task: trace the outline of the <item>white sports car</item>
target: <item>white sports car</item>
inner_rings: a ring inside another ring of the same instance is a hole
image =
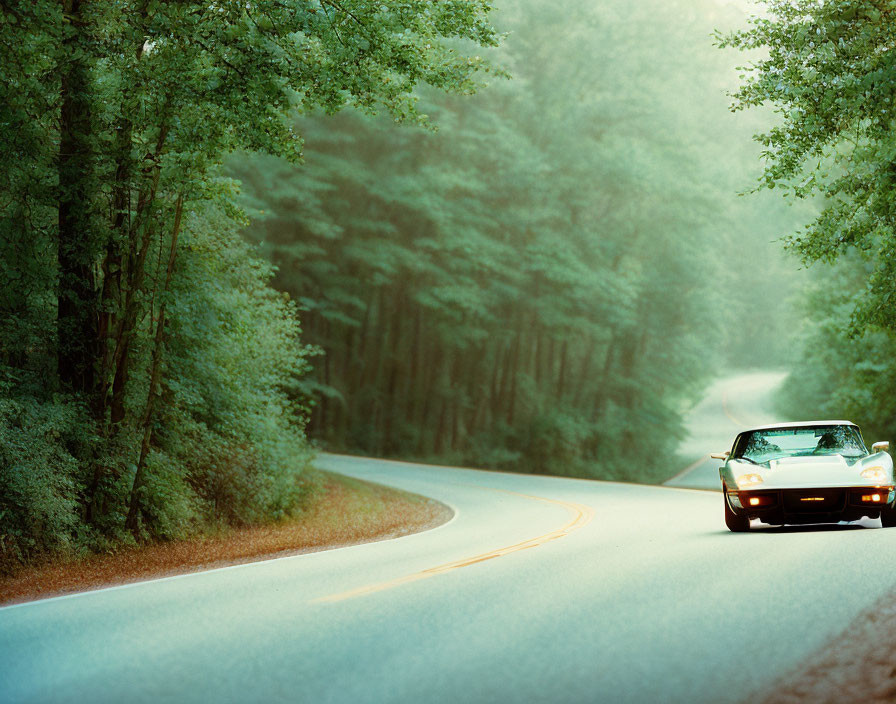
[[[883,527],[896,526],[896,497],[893,460],[888,453],[889,442],[875,442],[870,453],[866,448],[859,428],[853,422],[839,420],[792,423],[763,426],[741,432],[736,438],[731,451],[711,456],[726,461],[720,471],[724,500],[725,523],[732,532],[749,531],[751,518],[773,525],[824,523],[880,517]]]

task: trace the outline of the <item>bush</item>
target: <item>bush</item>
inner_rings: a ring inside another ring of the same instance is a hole
[[[42,553],[70,551],[75,545],[80,521],[78,495],[81,463],[69,450],[90,433],[85,411],[72,399],[59,398],[45,403],[30,397],[18,398],[0,398],[0,570],[6,572]]]
[[[590,423],[568,414],[555,411],[548,413],[540,413],[532,418],[525,433],[526,442],[522,455],[525,466],[529,472],[566,476],[582,476],[588,474],[584,471],[585,457],[584,453],[591,430]]]
[[[301,343],[296,304],[267,286],[273,272],[239,236],[234,221],[211,208],[187,225],[179,255],[170,308],[172,317],[166,355],[166,392],[161,399],[156,435],[157,446],[140,499],[148,531],[156,537],[174,537],[195,521],[241,525],[280,519],[294,510],[306,491],[302,474],[312,455],[303,435],[306,411],[299,381],[307,368],[307,350]]]
[[[313,454],[304,438],[306,408],[301,383],[309,351],[301,342],[296,305],[268,285],[273,270],[240,238],[237,222],[208,204],[185,220],[171,289],[167,294],[168,318],[159,392],[152,417],[152,440],[137,496],[140,519],[136,538],[158,540],[177,539],[228,525],[244,525],[280,519],[296,511],[311,488],[303,473]],[[141,447],[153,343],[151,316],[144,318],[132,341],[135,363],[128,383],[127,418],[114,430],[93,416],[79,396],[51,395],[53,374],[0,366],[0,569],[7,572],[46,556],[114,550],[135,540],[124,524]]]

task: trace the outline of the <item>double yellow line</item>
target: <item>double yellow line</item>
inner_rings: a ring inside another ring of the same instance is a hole
[[[486,488],[490,490],[510,494],[545,503],[561,506],[569,512],[571,519],[563,526],[555,530],[525,541],[466,558],[443,564],[401,577],[383,582],[368,585],[347,591],[315,599],[310,603],[333,603],[390,589],[395,587],[429,578],[465,567],[531,548],[537,547],[566,536],[588,524],[594,516],[593,508],[585,505],[498,489]]]

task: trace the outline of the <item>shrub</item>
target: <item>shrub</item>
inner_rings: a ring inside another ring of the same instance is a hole
[[[63,397],[44,402],[31,397],[13,398],[0,398],[0,570],[6,572],[44,552],[67,552],[73,547],[80,519],[78,502],[80,465],[69,449],[90,433],[84,410],[76,401]]]

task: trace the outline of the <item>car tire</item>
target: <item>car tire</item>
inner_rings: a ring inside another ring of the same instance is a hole
[[[750,530],[750,519],[746,516],[738,515],[733,512],[729,506],[727,498],[723,489],[723,500],[725,516],[725,523],[729,530],[733,532],[746,532]]]
[[[887,506],[886,506],[881,509],[881,524],[883,528],[896,527],[896,508]]]

